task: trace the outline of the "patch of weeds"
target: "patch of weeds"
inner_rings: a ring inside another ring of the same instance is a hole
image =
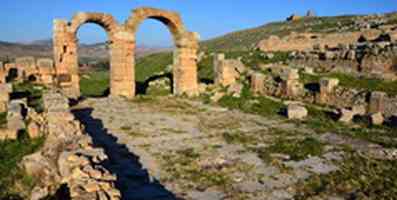
[[[135,137],[141,137],[145,136],[145,134],[138,132],[134,131],[130,131],[129,133],[128,131],[128,135]]]
[[[44,86],[38,84],[34,84],[27,82],[23,82],[25,83],[21,83],[13,84],[13,91],[11,95],[11,98],[27,98],[27,102],[28,106],[34,108],[36,112],[40,113],[44,111],[43,100],[42,98],[43,94],[43,90],[45,90]]]
[[[109,77],[109,73],[111,73],[107,70],[95,70],[84,74],[80,80],[80,85],[81,95],[87,97],[101,97],[106,96],[109,91],[109,81],[110,83]]]
[[[362,121],[354,126],[350,126],[346,124],[336,121],[333,116],[325,111],[317,109],[311,106],[307,106],[309,112],[309,116],[308,120],[300,123],[302,123],[316,131],[318,133],[322,133],[331,132],[343,135],[347,135],[357,139],[361,139],[375,143],[383,146],[389,148],[397,148],[397,141],[394,139],[397,138],[397,129],[392,127],[382,126],[372,126]]]
[[[277,116],[282,108],[284,107],[282,103],[274,101],[268,98],[262,96],[256,97],[253,96],[249,90],[248,86],[244,86],[242,93],[240,98],[231,96],[228,95],[221,98],[219,102],[220,106],[226,107],[230,109],[236,109],[240,110],[244,112],[256,114],[269,117],[273,116]]]
[[[224,132],[222,135],[225,140],[228,144],[241,144],[245,145],[250,144],[256,144],[258,141],[258,136],[250,135],[248,133],[244,133],[239,131],[235,131],[233,132]]]
[[[168,132],[176,134],[182,134],[186,133],[186,131],[178,129],[170,128],[165,128],[161,129],[162,131],[167,132]]]
[[[258,154],[261,159],[267,162],[271,162],[270,154],[275,153],[285,154],[290,156],[290,159],[298,161],[299,160],[303,160],[311,156],[318,156],[323,154],[323,144],[315,138],[306,138],[302,140],[294,139],[287,139],[279,137],[275,141],[274,143],[267,147],[259,148],[256,150]]]
[[[317,175],[313,176],[308,180],[298,184],[298,192],[294,199],[310,199],[310,197],[319,196],[328,196],[333,194],[337,194],[347,199],[392,199],[397,196],[397,173],[395,173],[397,169],[397,161],[395,160],[390,161],[386,160],[377,160],[356,154],[351,154],[344,161],[339,170],[326,175]]]
[[[189,149],[180,150],[173,153],[167,155],[163,155],[163,159],[166,173],[167,171],[167,176],[163,177],[161,181],[165,182],[176,181],[180,181],[183,183],[183,187],[190,189],[195,188],[193,189],[204,190],[210,187],[214,187],[227,188],[227,186],[231,181],[230,177],[226,175],[228,174],[225,169],[211,168],[202,168],[199,164],[199,159],[201,155],[192,148],[187,148]]]
[[[4,113],[0,113],[0,127],[4,126],[7,122],[7,114],[5,111]]]
[[[339,73],[333,73],[317,75],[312,75],[304,73],[301,73],[300,76],[301,81],[306,84],[313,83],[318,83],[321,77],[325,77],[336,78],[339,80],[339,85],[342,86],[349,88],[363,89],[371,92],[374,91],[381,91],[385,92],[390,95],[397,95],[397,81],[387,81],[379,79],[371,78],[360,77],[356,77],[352,75]]]
[[[26,133],[24,133],[15,141],[4,141],[0,142],[0,199],[7,199],[10,197],[14,197],[19,196],[20,192],[24,192],[28,191],[32,188],[34,184],[34,180],[32,177],[28,177],[24,172],[18,165],[24,156],[31,154],[38,150],[44,142],[44,138],[36,139],[33,140],[29,139]],[[21,185],[24,189],[24,191],[18,191],[21,189]]]
[[[126,125],[119,128],[122,130],[125,131],[130,131],[132,129],[131,126]]]

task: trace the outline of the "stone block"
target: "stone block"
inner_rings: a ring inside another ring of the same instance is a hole
[[[289,104],[287,108],[287,115],[288,119],[294,119],[301,120],[307,117],[308,115],[308,110],[304,107],[300,105],[296,104]]]
[[[263,74],[259,73],[253,73],[251,76],[251,92],[254,94],[262,94],[264,90],[264,82],[265,78]]]
[[[42,136],[41,133],[39,125],[35,122],[30,122],[27,128],[27,132],[28,132],[30,138],[35,139],[33,138],[38,138]]]
[[[285,81],[290,80],[299,80],[299,74],[298,69],[296,69],[286,68],[282,70],[280,78]]]
[[[282,95],[286,97],[296,97],[301,95],[303,91],[303,84],[298,81],[300,80],[285,80],[287,81],[282,81],[281,85]]]
[[[8,111],[8,102],[2,101],[0,101],[0,113],[4,113]]]
[[[370,123],[373,125],[382,125],[384,122],[384,118],[382,114],[383,113],[373,113],[375,114],[371,114],[370,117]]]
[[[367,111],[367,107],[364,105],[356,105],[352,107],[352,113],[353,111],[354,115],[358,115],[362,116],[366,115]]]
[[[347,123],[351,123],[354,117],[355,116],[353,111],[351,110],[345,109],[341,109],[339,112],[340,117],[339,120],[341,122]]]
[[[336,86],[338,86],[339,82],[339,80],[335,78],[321,78],[320,81],[320,92],[325,93],[331,93]]]
[[[372,114],[375,113],[384,113],[385,109],[385,105],[386,93],[382,92],[374,91],[376,92],[372,92],[370,97],[369,104],[368,112]]]
[[[5,128],[1,128],[0,131],[0,139],[1,141],[8,140],[16,140],[18,137],[18,130],[9,129]]]

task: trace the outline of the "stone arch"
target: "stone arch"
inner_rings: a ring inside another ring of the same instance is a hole
[[[198,34],[186,31],[186,29],[179,14],[175,12],[167,11],[154,8],[144,7],[133,10],[132,14],[125,23],[124,28],[134,36],[133,45],[130,49],[133,51],[132,59],[134,60],[135,50],[135,36],[140,24],[147,19],[153,19],[161,22],[168,28],[172,35],[176,48],[174,52],[173,75],[173,92],[178,95],[185,93],[189,95],[194,95],[198,93],[197,72],[197,62],[198,40]],[[131,68],[134,70],[132,79],[135,80],[135,61],[133,61]],[[135,81],[133,81],[134,85],[135,88]]]
[[[174,52],[173,77],[173,82],[174,94],[183,94],[194,95],[198,93],[197,68],[198,34],[186,31],[186,30],[178,13],[145,7],[136,9],[124,24],[120,25],[116,21],[111,15],[102,13],[89,13],[81,12],[76,14],[70,22],[63,20],[54,20],[54,31],[53,35],[54,57],[58,84],[69,97],[80,97],[80,92],[77,53],[77,41],[76,34],[78,30],[83,24],[90,23],[94,23],[104,28],[108,35],[110,43],[110,55],[111,59],[110,74],[110,94],[113,96],[123,96],[131,99],[135,94],[135,34],[140,23],[147,19],[154,19],[159,21],[166,25],[172,34],[176,48]]]
[[[78,66],[78,52],[77,54],[78,44],[77,33],[80,27],[88,23],[92,23],[97,25],[104,29],[108,37],[109,42],[112,43],[115,33],[118,31],[119,25],[112,15],[101,13],[93,13],[79,12],[73,16],[72,20],[69,22],[62,20],[54,20],[54,53],[57,77],[64,77],[58,79],[58,83],[70,97],[80,97],[80,89],[79,82],[80,80]],[[111,55],[111,65],[114,65]],[[110,51],[110,55],[113,50],[111,46]]]

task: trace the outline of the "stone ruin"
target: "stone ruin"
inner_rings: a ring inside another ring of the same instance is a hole
[[[54,45],[54,57],[58,84],[69,97],[78,97],[80,95],[77,47],[78,41],[76,35],[80,27],[87,23],[94,23],[104,28],[108,36],[110,47],[110,94],[113,96],[123,96],[129,98],[135,97],[135,49],[136,45],[135,36],[137,29],[142,22],[147,19],[155,19],[165,24],[172,34],[176,48],[174,52],[173,75],[173,93],[178,95],[183,94],[194,95],[198,93],[197,70],[197,53],[199,46],[198,42],[199,38],[197,33],[187,31],[178,13],[151,8],[136,8],[124,24],[119,24],[112,15],[101,13],[95,13],[81,12],[76,14],[70,22],[63,20],[54,20],[54,33],[53,37]]]
[[[313,46],[312,50],[292,52],[290,56],[292,60],[289,64],[300,66],[316,66],[316,72],[332,72],[355,73],[360,73],[377,78],[386,79],[394,79],[393,73],[394,75],[397,71],[397,40],[392,37],[390,33],[388,34],[383,34],[376,38],[371,40],[364,37],[359,38],[356,42],[349,45],[340,44],[335,47],[329,47],[323,48],[317,45]]]
[[[306,73],[313,74],[313,70],[306,68],[294,68],[290,66],[283,66],[275,65],[270,68],[266,68],[272,75],[265,74],[248,68],[238,59],[225,59],[225,54],[215,54],[214,61],[215,80],[214,85],[208,85],[202,86],[206,89],[200,89],[201,93],[210,94],[210,101],[216,102],[226,95],[230,95],[234,97],[240,97],[244,84],[249,86],[252,94],[258,96],[266,96],[301,102],[297,104],[288,104],[287,115],[290,119],[303,119],[308,113],[302,104],[306,103],[333,107],[337,109],[335,114],[340,116],[340,121],[350,123],[355,116],[368,117],[372,124],[381,124],[387,119],[393,119],[397,117],[397,96],[388,95],[384,92],[374,91],[373,92],[363,89],[359,89],[349,88],[339,85],[339,80],[335,78],[323,77],[316,83],[310,83],[311,86],[304,85],[300,77],[300,73]]]
[[[37,59],[33,57],[19,57],[15,59],[15,62],[9,63],[0,63],[0,83],[5,83],[9,82],[11,78],[18,82],[24,81],[28,81],[45,85],[50,85],[54,84],[55,78],[55,68],[53,60],[48,58],[41,58]]]

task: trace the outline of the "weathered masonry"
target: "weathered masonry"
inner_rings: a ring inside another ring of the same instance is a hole
[[[110,95],[115,96],[123,96],[132,99],[135,95],[135,37],[137,29],[142,22],[147,19],[154,19],[159,21],[166,25],[172,34],[176,48],[174,52],[173,75],[173,82],[174,94],[179,95],[181,94],[194,95],[198,93],[197,73],[197,53],[199,46],[198,42],[199,38],[197,33],[187,31],[178,13],[145,7],[133,10],[131,15],[124,24],[119,24],[112,15],[101,13],[90,13],[82,12],[75,15],[70,22],[63,20],[54,20],[54,32],[53,36],[54,44],[54,57],[58,83],[65,93],[71,97],[77,97],[80,95],[77,47],[78,49],[78,40],[76,35],[80,27],[87,23],[93,23],[99,25],[106,31],[110,45]]]

